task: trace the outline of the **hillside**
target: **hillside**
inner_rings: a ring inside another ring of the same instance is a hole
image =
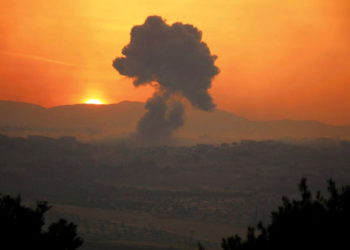
[[[117,104],[103,105],[91,105],[83,104],[59,106],[51,108],[44,108],[38,105],[8,101],[0,101],[0,133],[13,136],[41,135],[48,136],[74,136],[84,141],[99,140],[118,140],[126,137],[135,129],[137,122],[145,111],[142,103],[125,101]],[[334,126],[315,121],[296,121],[290,120],[262,121],[252,121],[223,110],[217,110],[213,112],[206,112],[194,109],[189,107],[186,111],[186,122],[184,127],[177,131],[177,136],[179,143],[216,143],[248,139],[254,140],[273,139],[283,139],[298,140],[308,138],[317,138],[350,139],[350,126]]]

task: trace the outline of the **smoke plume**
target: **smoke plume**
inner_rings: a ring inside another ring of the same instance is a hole
[[[185,97],[192,105],[200,109],[209,111],[215,108],[212,98],[208,93],[213,77],[219,73],[219,69],[214,64],[216,56],[211,54],[209,49],[206,44],[202,40],[202,33],[195,27],[188,24],[176,23],[169,25],[159,16],[149,16],[143,25],[134,26],[131,31],[131,38],[130,43],[123,48],[122,52],[123,56],[115,59],[112,66],[121,74],[134,79],[133,83],[136,86],[151,84],[156,87],[155,93],[147,102],[145,106],[147,110],[146,114],[142,117],[138,124],[136,135],[137,139],[146,144],[157,144],[166,143],[171,137],[173,131],[181,127],[184,122],[184,106],[179,100],[179,96]]]

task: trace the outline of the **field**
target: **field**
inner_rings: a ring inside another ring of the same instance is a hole
[[[110,145],[85,144],[68,137],[54,139],[42,137],[14,138],[4,136],[0,138],[0,193],[21,194],[27,203],[31,204],[36,200],[47,200],[53,207],[47,217],[48,222],[62,217],[77,223],[80,235],[86,240],[82,250],[105,249],[195,249],[198,241],[210,249],[219,249],[221,238],[245,231],[248,225],[255,225],[259,220],[268,221],[270,210],[278,205],[282,195],[294,196],[298,193],[297,184],[301,177],[307,177],[312,189],[324,188],[326,179],[333,178],[340,184],[350,183],[350,143],[345,141],[319,140],[296,144],[274,141],[247,141],[216,145],[198,145],[183,147],[132,147],[124,144]]]

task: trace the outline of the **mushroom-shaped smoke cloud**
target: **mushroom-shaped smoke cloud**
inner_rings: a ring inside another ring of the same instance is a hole
[[[131,31],[131,39],[129,44],[123,48],[122,52],[123,56],[115,59],[113,63],[114,68],[121,74],[133,78],[135,86],[147,84],[157,83],[155,94],[147,101],[146,106],[147,112],[139,122],[136,134],[137,139],[146,144],[155,144],[166,143],[171,138],[172,132],[183,125],[184,117],[184,108],[181,102],[173,96],[182,96],[189,100],[190,103],[196,107],[203,110],[211,110],[215,108],[213,101],[208,92],[213,77],[219,73],[219,69],[214,64],[216,56],[211,54],[209,49],[205,43],[201,41],[202,37],[202,33],[195,27],[188,24],[176,23],[169,25],[159,16],[149,16],[143,25],[134,26]]]

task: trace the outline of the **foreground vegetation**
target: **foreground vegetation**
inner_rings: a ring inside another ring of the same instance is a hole
[[[283,204],[271,213],[271,220],[266,227],[261,221],[256,228],[249,227],[246,238],[244,239],[237,235],[222,240],[222,248],[225,250],[263,250],[267,249],[271,250],[284,249],[288,250],[297,249],[345,249],[350,247],[348,236],[350,233],[350,185],[338,189],[334,181],[330,180],[328,183],[328,197],[325,197],[319,192],[315,195],[308,189],[305,178],[299,184],[301,199],[295,200],[291,200],[287,197],[283,197]]]
[[[62,219],[50,224],[45,224],[45,214],[50,208],[47,202],[38,202],[35,209],[24,205],[22,202],[20,197],[14,198],[8,195],[0,195],[0,229],[1,249],[28,249],[45,250],[49,249],[54,250],[74,250],[81,246],[83,242],[81,238],[77,236],[77,226]]]
[[[82,250],[105,249],[114,249],[118,247],[125,249],[183,249],[196,248],[198,240],[207,248],[220,249],[220,238],[233,233],[244,234],[247,225],[256,225],[260,219],[265,223],[269,221],[269,212],[276,207],[281,195],[297,198],[298,192],[295,186],[302,176],[308,176],[311,187],[324,190],[324,180],[332,177],[339,185],[350,183],[350,142],[321,140],[303,144],[293,144],[274,141],[244,141],[237,143],[214,145],[198,145],[186,147],[131,147],[124,144],[110,145],[85,144],[68,137],[55,139],[41,137],[15,138],[0,136],[0,192],[16,195],[20,193],[28,203],[37,200],[47,200],[54,206],[47,214],[47,222],[54,222],[63,217],[79,226],[78,232],[85,240]]]
[[[301,247],[309,249],[341,249],[349,246],[347,237],[350,232],[349,226],[350,220],[350,186],[337,187],[334,181],[330,180],[328,184],[329,197],[325,198],[319,191],[315,197],[306,185],[306,179],[302,179],[299,185],[301,200],[292,200],[283,196],[283,204],[271,213],[271,221],[265,227],[261,221],[256,228],[250,227],[244,240],[238,235],[223,239],[221,246],[223,250],[253,250],[296,249]],[[62,219],[48,226],[46,231],[42,228],[45,223],[44,215],[50,208],[46,202],[38,202],[35,210],[22,204],[20,197],[14,198],[7,196],[0,196],[0,230],[2,246],[12,249],[21,249],[25,247],[32,249],[75,250],[82,244],[82,240],[77,235],[75,225]],[[112,245],[111,248],[120,249],[134,249],[129,245]],[[198,250],[205,250],[202,244],[198,243]],[[157,249],[153,246],[146,247],[142,249]],[[108,250],[108,245],[100,246],[99,247]]]

